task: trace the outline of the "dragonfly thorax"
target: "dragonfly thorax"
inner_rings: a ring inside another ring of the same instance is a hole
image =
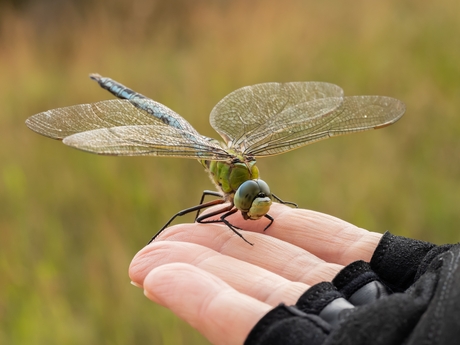
[[[225,198],[231,201],[235,193],[242,183],[249,180],[259,179],[259,171],[255,163],[255,160],[245,161],[236,160],[228,161],[214,161],[202,160],[201,163],[208,171],[211,179],[219,190],[225,195]]]
[[[259,171],[256,165],[255,159],[247,159],[244,161],[235,157],[232,161],[200,161],[208,171],[212,180],[220,191],[222,191],[226,200],[233,203],[236,208],[242,213],[244,219],[249,219],[256,220],[266,215],[271,205],[272,201],[270,190],[267,184],[263,180],[259,179]]]

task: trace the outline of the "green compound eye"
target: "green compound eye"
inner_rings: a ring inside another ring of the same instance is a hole
[[[270,190],[267,184],[262,180],[258,179],[256,180],[249,180],[242,183],[239,187],[235,194],[234,201],[235,207],[241,211],[246,212],[250,210],[256,198],[271,198]]]
[[[265,181],[259,179],[257,180],[256,180],[260,188],[259,196],[263,196],[262,195],[266,197],[270,197],[271,199],[271,194],[270,189],[268,185]]]

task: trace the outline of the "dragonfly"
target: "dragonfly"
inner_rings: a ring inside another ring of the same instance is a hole
[[[284,201],[271,192],[267,183],[261,179],[255,159],[281,154],[329,137],[385,127],[397,121],[406,112],[404,103],[394,98],[383,96],[346,96],[339,86],[325,82],[311,82],[263,83],[240,88],[225,96],[210,112],[210,125],[221,135],[221,141],[200,134],[181,116],[166,106],[138,93],[111,79],[93,73],[89,77],[118,98],[89,104],[82,104],[45,111],[29,117],[25,122],[28,127],[39,134],[55,139],[62,140],[64,144],[88,152],[105,155],[128,156],[155,156],[188,158],[197,159],[208,173],[218,191],[204,191],[199,204],[176,213],[151,239],[150,243],[178,217],[196,211],[195,221],[199,223],[223,223],[246,242],[252,245],[238,230],[243,230],[233,224],[226,218],[239,211],[245,220],[269,219],[265,230],[271,226],[275,219],[268,213],[273,201],[296,206],[296,204]],[[214,205],[223,205],[219,209],[200,216],[200,211]],[[218,197],[212,201],[203,202],[206,195]]]

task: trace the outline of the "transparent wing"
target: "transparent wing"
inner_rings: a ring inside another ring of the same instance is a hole
[[[165,127],[169,126],[164,122],[144,111],[140,110],[135,107],[127,100],[119,100],[115,99],[89,104],[84,104],[61,108],[46,111],[32,116],[26,120],[26,125],[35,132],[48,137],[61,140],[66,137],[73,134],[90,130],[128,125],[156,125]],[[179,118],[185,122],[185,120],[176,113],[162,104],[155,102],[157,107],[156,111],[172,119]],[[188,124],[187,131],[194,133],[199,134]]]
[[[230,156],[215,140],[201,135],[180,116],[165,106],[155,102],[155,111],[161,112],[163,121],[145,111],[139,110],[126,100],[109,100],[90,104],[84,104],[51,110],[37,114],[27,119],[26,123],[28,127],[38,133],[51,138],[60,139],[66,144],[87,151],[100,154],[119,155],[150,155],[221,160],[227,160]],[[178,120],[187,125],[185,130],[168,125],[163,119],[170,118],[170,122]]]
[[[140,155],[174,157],[216,160],[224,160],[228,159],[232,156],[219,146],[218,141],[202,136],[196,136],[173,127],[153,125],[138,125],[136,126],[127,126],[104,128],[78,133],[64,138],[63,142],[67,145],[86,151],[99,154],[110,155],[138,156]]]
[[[267,83],[244,87],[237,90],[224,97],[213,109],[210,116],[211,125],[224,139],[229,147],[245,151],[254,145],[272,132],[282,130],[289,122],[298,123],[332,111],[342,103],[343,89],[333,84],[318,82],[291,82],[289,83]]]
[[[211,124],[227,142],[230,147],[256,157],[261,157],[279,154],[331,136],[381,127],[393,123],[403,115],[405,108],[403,103],[393,98],[377,96],[360,96],[343,98],[343,92],[339,87],[332,84],[316,82],[296,82],[282,84],[274,83],[260,84],[240,89],[230,94],[217,104],[211,114]]]
[[[335,136],[372,129],[377,129],[390,125],[399,119],[405,113],[405,105],[400,101],[393,98],[381,96],[352,96],[343,98],[343,104],[333,111],[320,116],[312,117],[301,123],[285,123],[282,129],[276,130],[268,135],[247,149],[247,153],[257,157],[274,155],[298,148],[314,142],[320,140]]]

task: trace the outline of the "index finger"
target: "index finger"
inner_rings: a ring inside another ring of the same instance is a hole
[[[309,252],[325,261],[345,265],[357,260],[369,261],[382,235],[379,233],[371,232],[353,225],[338,218],[322,213],[304,209],[297,209],[276,203],[270,208],[270,214],[274,219],[273,224],[264,231],[269,222],[265,217],[259,220],[244,220],[239,211],[226,218],[231,224],[243,229],[264,234],[292,244]],[[193,224],[193,230],[194,238],[201,238],[208,235],[211,228],[214,234],[217,228],[227,231],[230,238],[233,234],[227,226],[216,227],[216,224]],[[176,232],[172,227],[160,235],[159,239],[166,239],[174,237],[175,240],[193,241],[188,233]],[[206,212],[212,212],[219,209],[222,205],[209,208]],[[183,229],[183,225],[178,228]]]

